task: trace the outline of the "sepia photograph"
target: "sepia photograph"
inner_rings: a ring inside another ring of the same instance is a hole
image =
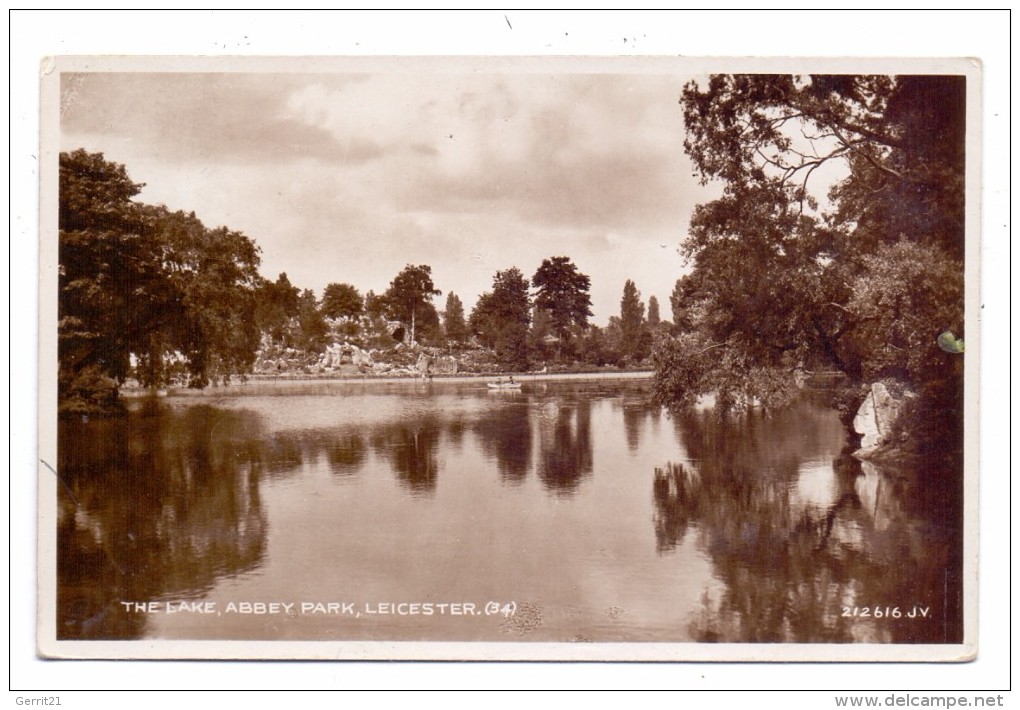
[[[338,59],[55,57],[43,82],[39,649],[44,656],[71,658],[297,658],[483,660],[970,660],[976,652],[975,544],[976,407],[976,211],[980,73],[972,62],[506,58]]]

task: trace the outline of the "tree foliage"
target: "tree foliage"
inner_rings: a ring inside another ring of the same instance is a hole
[[[443,323],[446,339],[453,343],[463,343],[467,341],[469,335],[469,331],[465,319],[463,304],[459,297],[454,293],[450,292],[447,297],[443,318]]]
[[[322,301],[322,314],[330,319],[349,318],[356,318],[364,312],[364,303],[361,295],[355,287],[348,283],[330,283],[324,289]]]
[[[653,330],[659,327],[661,320],[659,303],[657,297],[653,295],[649,297],[647,308],[647,325]]]
[[[409,339],[412,344],[416,342],[416,327],[420,318],[424,318],[433,328],[438,325],[438,315],[432,303],[432,298],[442,293],[433,285],[430,265],[407,265],[393,280],[384,296],[387,312],[392,319],[399,321],[409,329]]]
[[[532,278],[532,284],[537,290],[535,297],[535,305],[549,312],[554,331],[561,340],[569,337],[571,327],[583,329],[588,325],[588,318],[592,316],[590,294],[590,278],[578,270],[568,257],[558,256],[544,260]]]
[[[254,318],[260,251],[250,239],[226,228],[208,229],[193,215],[134,202],[143,185],[130,181],[125,166],[107,161],[102,154],[80,150],[59,155],[59,205],[58,392],[64,411],[96,411],[109,408],[116,400],[117,385],[130,374],[133,355],[139,361],[136,373],[144,385],[158,386],[168,382],[170,360],[183,361],[190,384],[201,387],[211,380],[251,370],[258,342],[258,329]]]
[[[640,299],[640,293],[632,280],[626,280],[621,301],[619,325],[620,333],[620,353],[629,359],[642,360],[647,354],[648,339],[645,318],[645,306]]]
[[[386,306],[385,299],[381,296],[377,295],[371,290],[366,292],[364,299],[364,309],[366,314],[373,320],[385,317],[386,313]]]
[[[923,391],[934,382],[946,393],[955,367],[933,346],[940,331],[962,325],[962,293],[965,79],[952,76],[821,76],[719,75],[685,85],[681,99],[686,127],[685,148],[703,182],[721,182],[722,196],[695,209],[683,251],[693,271],[679,280],[670,298],[677,335],[657,345],[658,391],[664,401],[688,401],[692,395],[715,390],[734,400],[754,398],[781,404],[794,366],[835,367],[856,382],[887,376],[903,378]]]
[[[311,289],[304,289],[299,298],[297,321],[299,329],[297,346],[309,352],[321,352],[327,344],[328,340],[329,328],[315,295]]]
[[[59,254],[58,353],[60,365],[60,397],[66,401],[73,381],[79,380],[74,389],[79,393],[86,384],[79,379],[86,370],[94,375],[88,379],[110,378],[110,383],[104,389],[116,396],[115,382],[125,379],[130,366],[130,353],[145,343],[150,302],[158,302],[159,250],[153,239],[147,238],[147,225],[142,208],[132,200],[144,186],[131,181],[123,165],[107,162],[101,154],[90,154],[80,150],[60,155],[59,180]]]
[[[503,366],[513,369],[525,369],[529,363],[528,344],[529,327],[531,320],[531,307],[528,282],[518,268],[513,268],[495,273],[492,292],[485,292],[479,298],[470,318],[470,327],[480,343],[495,350],[497,359]]]
[[[263,280],[257,289],[256,298],[256,320],[261,331],[267,334],[274,342],[282,342],[289,346],[293,346],[290,330],[290,320],[298,315],[300,290],[292,285],[285,272],[279,274],[276,281]]]
[[[187,362],[191,386],[201,387],[212,381],[222,381],[234,374],[249,372],[254,362],[260,334],[255,317],[257,290],[262,281],[258,273],[259,258],[257,246],[245,235],[222,227],[207,230],[193,213],[169,212],[161,207],[153,211],[158,240],[163,246],[162,280],[168,297],[161,312],[153,315],[150,342],[157,344],[146,353],[150,367],[164,361],[169,353],[180,353]],[[166,380],[166,372],[155,366],[150,375],[141,377],[144,384],[163,384]]]

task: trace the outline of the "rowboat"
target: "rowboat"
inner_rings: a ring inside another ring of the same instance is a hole
[[[488,382],[487,384],[488,388],[495,390],[517,390],[521,388],[521,383],[515,382]]]

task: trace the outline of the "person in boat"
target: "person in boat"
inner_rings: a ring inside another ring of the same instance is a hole
[[[511,376],[509,376],[509,383],[510,385],[514,385],[515,384],[514,379],[511,374]]]

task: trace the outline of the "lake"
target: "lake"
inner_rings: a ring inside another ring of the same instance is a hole
[[[675,417],[651,403],[650,381],[525,382],[522,391],[490,392],[483,382],[366,384],[335,382],[246,386],[185,396],[130,400],[126,418],[61,421],[59,433],[57,635],[64,639],[371,640],[609,642],[959,643],[962,638],[958,494],[930,483],[941,475],[929,470],[883,470],[848,456],[844,429],[822,393],[807,392],[792,408],[769,416],[757,411],[721,418],[710,407]]]

